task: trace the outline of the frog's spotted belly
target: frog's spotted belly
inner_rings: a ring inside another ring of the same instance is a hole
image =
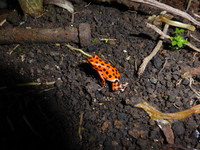
[[[107,80],[111,82],[113,82],[112,85],[112,90],[114,91],[119,90],[123,91],[127,85],[129,83],[123,84],[119,84],[119,82],[120,74],[118,70],[109,63],[106,62],[100,58],[96,55],[92,55],[94,56],[90,57],[87,59],[88,61],[98,73],[99,75],[102,80],[102,86],[105,86],[105,80]]]

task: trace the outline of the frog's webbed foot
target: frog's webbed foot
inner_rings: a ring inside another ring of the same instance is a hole
[[[121,83],[119,86],[120,89],[118,89],[122,92],[125,90],[128,85],[128,82],[124,82],[126,83]]]
[[[122,93],[124,91],[128,84],[127,82],[125,83],[120,83],[117,81],[113,83],[112,84],[112,90],[115,91],[120,90]]]

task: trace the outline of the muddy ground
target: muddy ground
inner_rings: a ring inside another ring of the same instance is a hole
[[[159,14],[160,10],[141,5],[134,10],[118,4],[80,2],[74,5],[76,12],[73,25],[75,28],[81,23],[89,23],[91,27],[92,42],[88,47],[80,47],[91,54],[96,54],[114,65],[121,73],[121,81],[130,83],[124,92],[112,92],[110,83],[106,82],[106,87],[99,91],[101,84],[100,78],[97,74],[86,61],[86,56],[76,51],[69,50],[64,43],[58,44],[53,43],[43,44],[21,44],[15,49],[16,44],[10,44],[0,45],[0,88],[0,120],[1,124],[0,131],[0,146],[2,150],[15,149],[15,150],[30,149],[72,149],[95,150],[99,149],[110,150],[145,150],[149,149],[156,150],[164,148],[167,144],[165,137],[160,129],[155,122],[151,120],[147,113],[141,109],[135,108],[134,105],[140,102],[145,101],[149,103],[163,112],[175,112],[183,110],[200,103],[199,99],[189,86],[189,81],[185,79],[177,86],[182,74],[186,68],[200,66],[199,54],[187,47],[177,50],[170,50],[167,40],[159,52],[148,65],[143,75],[138,79],[137,74],[138,69],[143,59],[150,53],[157,43],[159,36],[153,31],[145,26],[144,22],[147,21],[148,16],[155,14]],[[35,19],[29,16],[25,17],[21,12],[13,18],[11,18],[0,28],[13,27],[50,28],[71,26],[71,15],[68,11],[53,5],[49,5],[45,7],[45,13],[39,18]],[[199,135],[200,129],[200,114],[195,114],[186,119],[173,121],[172,126],[175,137],[175,145],[179,147],[200,149],[200,139]],[[22,86],[15,86],[18,84],[31,82],[55,82],[55,84],[46,85]],[[199,78],[197,76],[193,85],[195,89],[199,90]],[[179,3],[174,2],[173,6],[181,9],[186,5],[183,3]],[[117,39],[107,43],[103,41],[98,41],[99,38],[106,38]],[[200,43],[193,41],[196,46],[200,48]],[[199,35],[199,28],[193,35]],[[71,43],[75,48],[81,45]],[[170,32],[173,32],[174,28],[170,27]],[[180,22],[182,18],[176,17]]]

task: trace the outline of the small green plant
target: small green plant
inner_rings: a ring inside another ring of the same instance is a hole
[[[115,41],[117,39],[105,38],[101,38],[100,41],[104,41],[106,44],[110,41]]]
[[[95,44],[99,41],[96,39],[92,39],[91,42]]]
[[[170,38],[172,41],[171,40],[171,45],[172,49],[179,49],[183,47],[183,44],[185,44],[189,43],[184,37],[180,35],[180,34],[184,32],[186,30],[182,29],[176,28],[174,34],[175,32],[175,36],[174,37],[170,37]]]
[[[186,30],[183,29],[175,28],[175,32],[176,34],[180,34],[184,32]]]

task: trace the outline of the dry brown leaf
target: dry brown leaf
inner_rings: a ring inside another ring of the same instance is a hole
[[[163,132],[165,136],[166,140],[169,144],[174,144],[174,134],[172,129],[171,126],[170,122],[162,120],[157,120],[157,124],[159,127]]]

